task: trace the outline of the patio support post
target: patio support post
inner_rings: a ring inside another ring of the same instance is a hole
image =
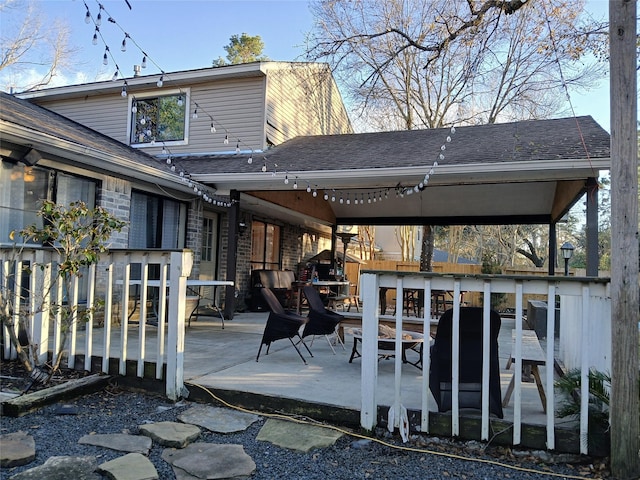
[[[555,267],[557,256],[557,249],[556,226],[556,222],[554,222],[549,225],[549,241],[548,268],[548,272],[549,276],[555,276]]]
[[[337,225],[333,224],[335,225],[332,225],[331,246],[331,268],[335,273],[336,271],[336,264],[335,260],[336,256],[336,249],[337,229]]]
[[[235,292],[237,260],[237,246],[239,233],[238,226],[240,215],[240,193],[235,190],[231,190],[230,195],[231,205],[229,209],[228,218],[227,256],[226,267],[226,280],[234,281],[234,285],[230,285],[225,288],[224,314],[225,319],[233,319],[235,307]]]
[[[587,180],[586,193],[586,257],[586,275],[597,277],[598,275],[598,185],[596,179],[591,177]]]

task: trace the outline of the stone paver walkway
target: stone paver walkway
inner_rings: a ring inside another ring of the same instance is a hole
[[[159,478],[156,468],[147,456],[153,443],[167,447],[162,453],[162,458],[171,465],[178,480],[194,479],[247,478],[257,469],[255,463],[241,445],[196,442],[203,428],[220,433],[243,431],[260,418],[256,415],[225,408],[197,405],[178,415],[179,422],[159,422],[139,425],[140,435],[98,433],[82,436],[78,442],[128,453],[113,460],[98,464],[98,457],[51,457],[43,464],[14,475],[10,480],[28,480],[45,478],[49,480],[98,480],[103,474],[114,480],[155,480]],[[287,448],[304,451],[331,446],[342,435],[317,426],[279,420],[269,419],[257,435],[257,440],[269,442]],[[23,431],[0,435],[0,459],[2,468],[26,465],[34,461],[37,446],[32,436]]]

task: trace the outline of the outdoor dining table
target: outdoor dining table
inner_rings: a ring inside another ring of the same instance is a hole
[[[187,297],[191,297],[195,298],[196,304],[187,318],[188,325],[190,326],[191,318],[195,315],[197,320],[199,307],[202,300],[211,300],[211,305],[220,317],[222,324],[222,328],[224,328],[224,315],[222,310],[219,306],[217,302],[216,288],[220,286],[233,286],[235,282],[227,280],[211,280],[187,279],[186,283],[187,289]],[[152,306],[157,318],[159,295],[153,295],[151,298]],[[159,290],[160,284],[160,280],[147,280],[146,285]],[[143,283],[141,279],[131,279],[128,284],[135,286],[139,286]],[[138,306],[138,297],[136,296],[133,310],[129,315],[130,319]],[[206,295],[205,287],[213,287],[211,298]],[[166,287],[169,287],[169,281],[166,281]]]

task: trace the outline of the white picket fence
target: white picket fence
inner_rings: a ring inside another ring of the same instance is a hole
[[[363,335],[361,378],[362,386],[361,426],[367,430],[373,429],[377,421],[376,387],[378,380],[378,333],[380,288],[396,289],[396,332],[403,330],[403,296],[397,293],[407,289],[424,290],[422,312],[431,312],[431,292],[435,290],[451,292],[453,305],[452,366],[452,414],[451,436],[458,436],[460,432],[460,411],[458,401],[460,364],[456,349],[459,344],[460,293],[478,292],[483,300],[483,317],[489,319],[492,292],[515,294],[515,333],[514,372],[520,372],[522,367],[522,343],[523,317],[526,313],[526,299],[532,295],[546,297],[547,305],[556,306],[556,297],[560,297],[560,335],[557,346],[554,335],[555,323],[555,308],[548,308],[546,322],[546,377],[543,384],[546,391],[546,447],[552,451],[555,447],[555,396],[548,392],[554,392],[554,363],[557,351],[561,361],[569,367],[581,367],[580,450],[587,455],[588,407],[588,373],[590,368],[610,372],[610,284],[608,279],[519,276],[502,276],[451,274],[443,275],[415,272],[382,272],[368,271],[361,274],[360,290],[363,303]],[[489,333],[490,321],[485,321],[483,331],[483,360],[481,438],[489,441]],[[513,433],[513,445],[521,444],[522,422],[522,394],[521,375],[515,375]],[[429,354],[423,356],[421,432],[429,432]],[[396,334],[395,355],[395,389],[394,412],[400,412],[402,405],[402,338]],[[423,332],[429,332],[430,314],[423,318]],[[394,427],[400,428],[400,415],[396,414]]]
[[[62,282],[56,281],[59,257],[52,249],[27,246],[22,248],[0,247],[0,286],[5,312],[13,318],[13,327],[17,336],[21,325],[30,336],[32,354],[42,365],[53,351],[53,363],[57,352],[63,352],[67,367],[75,368],[78,339],[83,340],[84,370],[90,371],[93,353],[102,358],[101,372],[109,373],[109,360],[117,357],[119,364],[118,373],[125,376],[129,359],[135,362],[137,376],[143,378],[145,362],[156,362],[155,379],[162,379],[166,364],[166,396],[176,401],[183,392],[183,378],[186,284],[193,262],[192,251],[126,250],[113,250],[101,257],[100,263],[85,270],[81,276],[74,279],[71,291],[67,292]],[[77,321],[77,309],[71,309],[73,316],[70,322],[62,320],[62,309],[57,305],[86,307],[92,305],[102,305],[97,309],[88,311],[89,318],[86,323]],[[146,340],[148,309],[150,304],[156,308],[157,332],[156,341],[151,344]],[[7,325],[3,329],[3,356],[7,359],[16,358],[16,353],[8,339]],[[168,288],[149,288],[149,271],[154,271],[155,281]],[[94,324],[99,321],[104,324],[100,336],[94,335]],[[129,342],[131,332],[137,331],[137,342]],[[68,329],[66,344],[61,344],[64,329]],[[135,321],[140,327],[132,331],[128,326]]]

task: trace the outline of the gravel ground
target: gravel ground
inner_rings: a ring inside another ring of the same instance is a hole
[[[284,449],[255,439],[265,420],[264,416],[244,432],[232,434],[219,434],[203,431],[200,442],[241,444],[257,465],[251,480],[283,478],[290,480],[301,479],[439,479],[446,478],[481,479],[608,478],[602,462],[563,463],[576,458],[559,456],[545,462],[531,452],[516,452],[500,447],[482,448],[486,445],[477,442],[458,442],[415,435],[407,444],[402,444],[398,438],[381,429],[379,438],[388,443],[411,448],[435,450],[448,454],[487,460],[484,463],[422,452],[406,451],[353,436],[343,436],[333,447],[304,453]],[[41,464],[51,456],[72,456],[95,455],[99,464],[124,454],[116,451],[76,443],[80,437],[89,433],[137,433],[139,425],[151,422],[175,420],[178,414],[194,404],[185,400],[174,405],[160,396],[131,392],[110,387],[102,391],[63,403],[76,406],[77,414],[60,414],[56,403],[19,418],[2,417],[0,432],[4,434],[23,430],[35,437],[37,455],[35,461],[26,466],[0,470],[0,479],[4,480],[19,472]],[[149,456],[162,480],[176,479],[170,466],[161,459],[162,447],[154,444]],[[525,471],[498,465],[505,464],[534,471]],[[548,476],[542,472],[554,472]]]

